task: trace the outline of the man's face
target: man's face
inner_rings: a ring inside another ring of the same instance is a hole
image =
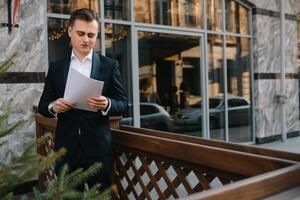
[[[74,22],[73,26],[68,28],[68,33],[71,39],[71,42],[73,50],[76,56],[77,56],[81,59],[88,55],[89,54],[91,49],[95,46],[98,32],[98,27],[99,25],[97,21],[95,20],[88,22],[82,20],[76,19]]]

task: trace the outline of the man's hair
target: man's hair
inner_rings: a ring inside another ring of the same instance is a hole
[[[81,8],[76,10],[71,13],[71,16],[69,20],[69,26],[73,26],[76,19],[82,20],[88,22],[92,22],[90,21],[96,20],[98,23],[99,21],[98,17],[94,10],[87,8]]]

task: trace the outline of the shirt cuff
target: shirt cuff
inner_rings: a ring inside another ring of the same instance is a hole
[[[57,113],[53,112],[53,103],[52,102],[48,105],[48,109],[49,113],[51,113],[56,119],[57,117]]]
[[[108,113],[111,107],[111,101],[108,97],[107,99],[108,101],[108,105],[106,109],[102,110],[101,111],[102,115],[106,116]]]

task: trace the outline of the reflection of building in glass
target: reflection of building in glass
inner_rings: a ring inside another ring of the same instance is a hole
[[[226,15],[226,30],[233,32],[244,34],[249,34],[248,19],[248,9],[244,7],[244,6],[233,0],[226,0],[225,3],[226,11],[225,9]]]
[[[206,11],[207,17],[207,29],[215,31],[222,31],[223,27],[223,23],[222,17],[223,19],[222,4],[222,0],[207,0],[207,7]]]
[[[198,0],[180,0],[182,1],[174,0],[159,0],[155,1],[151,0],[141,0],[139,1],[135,1],[135,21],[140,22],[154,24],[159,24],[175,26],[188,27],[200,27],[201,25],[202,9],[201,5],[202,1]]]
[[[91,8],[95,10],[95,11],[99,11],[99,4],[98,0],[48,0],[48,12],[51,13],[57,13],[66,14],[70,13],[75,10],[79,8]]]
[[[106,0],[104,1],[105,13],[105,18],[111,19],[126,20],[130,20],[130,0],[116,0],[112,1],[110,0]]]

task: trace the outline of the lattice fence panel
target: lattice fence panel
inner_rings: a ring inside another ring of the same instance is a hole
[[[215,169],[211,171],[209,168],[193,164],[154,154],[120,147],[118,149],[114,149],[115,157],[115,182],[117,183],[120,194],[120,199],[153,200],[174,199],[187,196],[191,194],[212,188],[215,185],[223,185],[235,181],[227,176],[222,176],[222,172],[216,174],[214,173]]]

